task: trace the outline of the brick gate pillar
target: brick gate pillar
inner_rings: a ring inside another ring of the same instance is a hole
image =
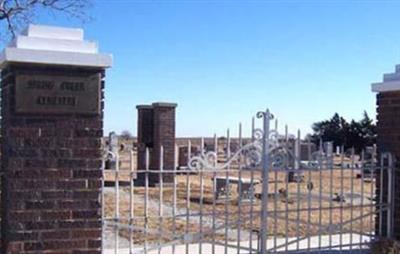
[[[1,189],[2,244],[1,253],[7,254],[16,253],[101,253],[101,153],[101,140],[103,133],[103,93],[105,68],[111,65],[111,56],[97,53],[97,45],[83,40],[83,31],[79,29],[71,29],[41,26],[29,26],[25,34],[18,36],[14,42],[0,54],[1,82],[1,157],[2,182]]]
[[[138,112],[137,125],[137,166],[138,170],[146,170],[146,150],[149,149],[149,156],[151,157],[153,146],[153,110],[152,106],[148,105],[139,105],[136,107]],[[137,178],[135,182],[136,185],[143,186],[145,185],[146,173],[138,173]],[[153,182],[157,182],[157,175],[153,174],[148,175],[149,185]],[[149,160],[149,169],[154,167]]]
[[[158,170],[161,164],[160,160],[161,146],[163,147],[164,151],[163,164],[165,169],[172,170],[174,166],[175,154],[175,111],[177,104],[171,103],[162,103],[158,102],[151,105],[137,105],[138,115],[138,124],[137,128],[138,134],[138,149],[137,164],[139,170],[145,170],[145,161],[146,149],[149,149],[150,160],[149,163],[149,169]],[[153,186],[159,183],[159,173],[148,173],[149,186]],[[173,174],[163,173],[163,184],[169,184],[173,183]],[[138,173],[137,181],[134,182],[138,185],[144,185],[146,173]]]
[[[175,109],[178,104],[170,103],[153,103],[153,130],[154,140],[153,159],[155,167],[159,169],[161,162],[160,163],[161,145],[163,148],[163,161],[164,169],[172,170],[174,169],[175,153],[175,127],[176,123],[175,118]],[[164,184],[173,184],[173,174],[163,173],[163,180]]]
[[[383,82],[372,84],[372,91],[377,93],[377,142],[378,154],[386,153],[387,152],[392,154],[395,158],[400,159],[400,65],[397,65],[395,73],[384,74],[383,78]],[[400,241],[400,177],[399,170],[395,170],[394,175],[395,187],[393,191],[394,202],[393,207],[393,227],[392,229],[393,237]],[[383,174],[384,185],[380,187],[380,181],[376,181],[377,189],[377,195],[379,198],[379,192],[383,192],[384,201],[387,199],[387,191],[388,187],[387,182],[387,175]],[[377,214],[376,221],[376,230],[378,231],[381,226],[383,234],[383,236],[387,236],[387,220],[383,218],[383,223],[379,226],[379,214]],[[396,162],[396,169],[398,169],[399,164]],[[383,216],[388,215],[384,211]]]

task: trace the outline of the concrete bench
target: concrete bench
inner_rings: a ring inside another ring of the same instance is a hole
[[[262,182],[258,179],[253,179],[253,181],[248,178],[241,178],[229,176],[228,177],[224,176],[218,176],[211,179],[216,182],[215,199],[219,199],[222,195],[226,198],[230,197],[232,185],[237,185],[237,191],[242,200],[248,201],[252,199],[255,199],[254,195],[255,191],[255,186]]]

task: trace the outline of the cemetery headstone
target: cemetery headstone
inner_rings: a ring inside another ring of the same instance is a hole
[[[105,169],[115,170],[116,168],[117,163],[116,160],[116,155],[120,154],[119,153],[119,141],[118,136],[115,132],[111,132],[109,135],[108,144],[108,149],[111,153],[114,156],[108,156],[105,165]]]

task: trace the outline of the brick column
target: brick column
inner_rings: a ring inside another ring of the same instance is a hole
[[[378,155],[385,153],[391,153],[395,158],[400,159],[400,66],[396,66],[396,73],[386,74],[384,75],[383,83],[376,83],[372,85],[372,90],[377,93],[377,143]],[[394,174],[395,188],[393,191],[394,202],[393,207],[393,226],[392,230],[394,239],[400,240],[400,180],[399,163],[395,163],[396,168]],[[387,171],[383,171],[383,186],[380,186],[380,180],[376,181],[377,190],[376,194],[378,198],[381,191],[385,202],[387,201],[388,187],[388,182]],[[387,236],[386,232],[387,228],[386,211],[383,214],[383,224],[381,225],[383,230],[383,236]],[[376,230],[378,231],[380,227],[379,222],[379,214],[376,215]],[[377,179],[381,179],[378,173]]]
[[[67,254],[78,253],[101,253],[102,236],[101,203],[102,154],[101,139],[103,135],[103,88],[104,68],[99,66],[79,66],[74,61],[83,62],[88,59],[88,54],[81,55],[77,53],[67,57],[65,52],[52,52],[51,56],[41,50],[13,49],[5,52],[1,68],[1,169],[3,173],[1,189],[2,246],[1,253],[5,254],[18,253],[63,253]],[[47,27],[39,27],[41,35],[50,30],[51,34],[57,33],[79,37],[81,30],[75,30]],[[36,29],[29,28],[28,39],[35,36]],[[20,51],[16,58],[10,53],[14,50]],[[50,64],[56,58],[59,64]],[[37,41],[48,40],[45,38],[37,38]],[[91,60],[85,63],[94,65]]]
[[[140,170],[146,170],[146,149],[149,149],[149,154],[151,157],[153,146],[153,110],[152,106],[148,105],[139,105],[136,107],[138,111],[137,128],[137,145],[138,149],[137,160],[137,168]],[[135,182],[136,185],[145,186],[145,173],[138,173],[137,178]],[[157,176],[149,174],[149,182],[156,182],[156,179],[152,179]],[[153,165],[149,165],[150,168],[153,168]]]
[[[36,252],[46,250],[63,250],[70,254],[74,250],[99,250],[101,242],[101,205],[100,201],[101,185],[101,138],[103,133],[102,126],[103,114],[92,116],[70,115],[59,116],[55,115],[20,114],[14,113],[15,89],[15,79],[18,72],[25,71],[48,75],[66,73],[71,76],[97,74],[99,70],[78,70],[17,66],[10,65],[2,71],[2,110],[1,129],[2,141],[1,146],[3,179],[2,190],[2,219],[3,253]]]
[[[150,162],[149,168],[157,170],[160,168],[160,163],[161,145],[164,150],[164,169],[173,169],[175,157],[175,109],[178,104],[168,103],[154,103],[151,105],[137,105],[138,113],[138,169],[143,170],[145,169],[145,157],[146,149],[149,148]],[[148,173],[149,185],[153,186],[159,182],[159,174],[155,173],[156,174]],[[165,174],[163,176],[164,184],[173,183],[173,174]],[[136,184],[141,185],[145,185],[145,173],[139,173]]]
[[[168,103],[153,103],[153,129],[154,141],[153,156],[152,160],[156,169],[160,167],[160,160],[161,145],[163,148],[164,153],[163,160],[164,169],[172,170],[174,168],[175,152],[175,109],[178,104]],[[173,174],[163,174],[163,179],[164,183],[173,183]]]

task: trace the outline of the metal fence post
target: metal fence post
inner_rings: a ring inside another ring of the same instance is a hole
[[[261,245],[260,243],[261,250],[261,254],[267,254],[267,243],[268,221],[268,188],[269,188],[268,184],[269,162],[269,142],[270,122],[271,118],[272,120],[272,116],[269,111],[270,110],[266,110],[266,112],[259,112],[257,115],[258,118],[263,118],[263,137],[262,170],[262,196],[261,219],[261,226],[260,230],[261,236]]]

